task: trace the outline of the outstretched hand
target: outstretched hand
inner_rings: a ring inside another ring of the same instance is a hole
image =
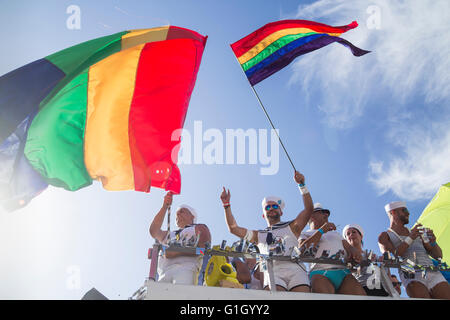
[[[230,193],[229,188],[228,191],[223,186],[223,190],[220,196],[220,198],[223,204],[229,203],[227,204],[229,204],[231,196]]]

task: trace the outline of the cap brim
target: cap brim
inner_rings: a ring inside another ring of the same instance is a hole
[[[323,211],[327,213],[329,215],[330,215],[330,211],[327,209],[317,208],[316,210],[315,208],[313,212]]]

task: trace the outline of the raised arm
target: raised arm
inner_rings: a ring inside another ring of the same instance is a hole
[[[294,176],[294,180],[299,186],[303,201],[304,206],[304,210],[300,212],[291,224],[291,229],[294,234],[298,237],[300,236],[301,232],[304,228],[308,222],[313,212],[314,207],[312,199],[310,194],[305,185],[305,178],[302,174],[295,170]]]
[[[171,206],[173,198],[173,193],[169,192],[165,195],[164,199],[163,204],[161,208],[154,218],[150,226],[150,227],[149,231],[151,236],[160,242],[163,242],[165,238],[167,235],[167,231],[163,231],[161,228],[164,221],[165,216],[167,209]]]
[[[257,231],[251,231],[245,228],[238,226],[236,221],[232,213],[230,203],[230,191],[225,189],[223,186],[223,190],[220,197],[224,207],[225,214],[225,218],[227,225],[229,231],[234,235],[240,238],[244,238],[250,242],[257,243]]]

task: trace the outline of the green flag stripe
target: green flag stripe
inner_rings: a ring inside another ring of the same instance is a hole
[[[55,65],[60,69],[67,75],[73,73],[82,64],[89,59],[95,54],[100,51],[102,51],[109,46],[118,42],[120,45],[121,37],[129,32],[128,31],[124,31],[111,35],[87,41],[60,51],[45,57],[46,59]]]
[[[291,35],[287,35],[278,39],[272,43],[263,50],[257,55],[251,59],[241,65],[244,71],[246,71],[263,60],[265,59],[278,50],[291,42],[303,37],[315,34],[318,32],[311,32],[309,33],[302,33]]]
[[[28,160],[34,169],[38,171],[49,184],[72,191],[91,184],[92,180],[85,167],[84,162],[83,144],[87,105],[88,69],[77,76],[55,95],[37,115],[30,126],[24,152]]]
[[[53,97],[56,94],[79,74],[86,71],[89,67],[103,59],[121,50],[121,36],[129,32],[122,32],[114,35],[88,41],[89,45],[81,44],[61,51],[47,57],[45,58],[60,68],[66,73],[66,77],[60,81],[56,87],[52,91],[40,104],[39,109],[42,109]],[[69,50],[74,50],[73,52]]]

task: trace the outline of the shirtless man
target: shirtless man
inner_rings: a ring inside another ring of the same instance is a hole
[[[418,264],[424,266],[432,266],[433,264],[429,255],[436,259],[442,258],[442,251],[436,241],[436,238],[431,230],[427,231],[428,239],[424,239],[422,225],[417,223],[411,230],[405,226],[409,223],[409,212],[404,201],[397,201],[389,203],[384,207],[390,221],[390,226],[388,230],[380,234],[378,240],[380,250],[383,252],[389,251],[395,255],[414,261],[414,252],[417,259]],[[450,299],[450,288],[448,283],[439,271],[428,271],[424,279],[422,272],[416,272],[412,279],[402,272],[400,272],[401,281],[405,287],[409,297],[416,298],[425,298]]]

